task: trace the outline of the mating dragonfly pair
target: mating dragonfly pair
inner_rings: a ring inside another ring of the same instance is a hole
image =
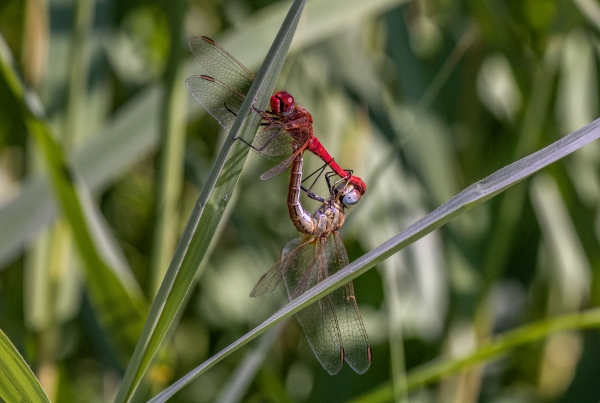
[[[280,91],[271,97],[269,111],[253,110],[261,115],[263,127],[249,146],[266,158],[280,161],[277,165],[262,175],[261,179],[266,180],[278,175],[291,165],[291,172],[287,201],[290,218],[302,236],[288,243],[282,252],[282,259],[263,275],[250,295],[257,296],[273,290],[283,278],[290,300],[294,299],[348,264],[348,257],[339,233],[345,218],[345,208],[357,203],[366,190],[366,186],[362,180],[338,165],[314,134],[312,117],[307,110],[295,104],[294,98],[288,92]],[[371,363],[371,350],[355,298],[352,281],[295,314],[315,355],[325,369],[332,375],[338,373],[345,360],[356,373],[364,373]],[[254,74],[210,38],[203,37],[192,37],[188,43],[197,60],[213,76],[203,75],[191,76],[186,81],[186,85],[195,98],[226,130],[230,130],[254,78]],[[319,156],[332,171],[325,175],[330,194],[328,199],[319,196],[302,186],[303,153],[307,150]],[[304,209],[300,201],[301,190],[310,197],[323,203],[313,215]],[[337,175],[342,179],[332,182],[332,175]]]

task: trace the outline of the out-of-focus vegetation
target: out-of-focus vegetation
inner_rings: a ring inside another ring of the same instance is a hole
[[[188,36],[209,35],[255,72],[263,59],[291,3],[247,0],[228,1],[94,2],[6,0],[0,4],[0,52],[4,68],[0,80],[0,324],[3,355],[10,340],[30,366],[51,401],[112,402],[177,243],[224,138],[219,125],[195,103],[183,84],[186,76],[204,73],[185,45]],[[277,87],[289,91],[314,117],[316,134],[339,162],[367,181],[367,194],[350,212],[342,233],[351,261],[381,244],[476,181],[582,127],[598,117],[598,38],[600,7],[594,0],[556,1],[315,0],[308,2]],[[598,330],[552,332],[526,325],[596,307],[600,301],[600,180],[600,146],[594,142],[420,240],[354,281],[357,298],[373,350],[373,361],[368,373],[358,376],[347,367],[332,378],[318,364],[294,319],[219,363],[172,397],[172,402],[245,401],[343,402],[361,396],[377,402],[381,385],[394,385],[398,399],[420,402],[598,402],[600,394],[597,386],[600,339]],[[283,246],[297,235],[286,210],[287,175],[263,183],[257,178],[274,163],[251,154],[219,227],[179,315],[135,397],[145,401],[245,334],[288,301],[282,286],[271,295],[250,299],[249,293],[261,274],[279,258]],[[5,68],[11,57],[22,80],[40,99],[51,133],[63,149],[92,233],[90,244],[74,236],[49,177],[46,160],[32,132],[30,117]],[[521,343],[501,343],[502,357],[443,375],[440,381],[402,394],[404,376],[442,356],[462,356],[512,329],[523,329]],[[90,255],[79,253],[92,243],[104,261],[101,270],[90,271]],[[319,167],[319,160],[306,156],[305,171]]]

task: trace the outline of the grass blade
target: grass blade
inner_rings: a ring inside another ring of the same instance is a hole
[[[185,229],[156,298],[116,399],[117,402],[125,402],[130,400],[171,324],[189,288],[192,284],[196,271],[202,260],[235,187],[249,148],[240,142],[232,141],[239,135],[247,139],[256,132],[261,117],[249,113],[256,97],[258,107],[265,106],[281,69],[304,5],[304,0],[294,2],[243,104],[226,141],[217,158]]]
[[[86,270],[88,289],[101,323],[109,329],[119,347],[127,354],[132,351],[141,331],[146,310],[145,302],[137,285],[123,277],[106,263],[99,251],[90,229],[77,187],[80,180],[67,163],[61,147],[54,139],[47,124],[40,118],[43,114],[37,99],[31,94],[27,94],[8,58],[2,57],[0,61],[0,71],[6,79],[15,98],[21,107],[26,127],[40,149],[48,170],[54,193],[71,227],[78,250]]]
[[[116,338],[118,345],[126,351],[131,352],[141,331],[146,310],[145,302],[140,290],[132,283],[120,279],[116,272],[106,264],[104,259],[100,254],[93,237],[81,202],[81,198],[76,189],[78,180],[66,163],[62,151],[49,132],[47,125],[30,116],[27,121],[27,126],[30,133],[35,136],[36,142],[41,149],[46,163],[49,169],[54,191],[59,200],[63,212],[70,224],[79,253],[84,262],[88,283],[88,289],[95,307],[98,311],[101,323],[111,329],[110,333]]]
[[[279,322],[292,315],[370,269],[401,249],[415,242],[458,215],[479,205],[536,172],[600,137],[600,119],[598,119],[542,149],[497,171],[493,174],[465,189],[437,209],[386,242],[369,252],[350,264],[344,269],[331,276],[282,308],[261,324],[177,381],[172,387],[181,387]],[[154,403],[162,401],[157,399]]]
[[[501,357],[512,349],[536,341],[553,333],[569,330],[596,328],[600,327],[600,309],[595,308],[581,313],[569,314],[536,322],[505,333],[465,357],[438,360],[411,371],[407,379],[407,390],[409,391],[421,386],[440,380],[458,372],[472,367],[486,361]],[[393,393],[391,385],[382,385],[375,390],[353,400],[352,403],[363,403],[386,402],[393,399]]]
[[[253,350],[248,352],[228,381],[223,386],[221,392],[214,402],[218,403],[234,403],[242,401],[243,398],[250,386],[252,381],[260,369],[269,352],[286,326],[287,322],[283,322],[271,330],[259,341]]]
[[[158,290],[166,272],[178,235],[178,227],[176,223],[180,221],[178,205],[183,185],[183,166],[186,132],[187,106],[189,95],[181,84],[185,79],[183,69],[179,67],[182,50],[181,44],[183,33],[183,19],[185,12],[185,6],[182,0],[171,2],[168,12],[172,35],[170,39],[170,51],[163,81],[166,89],[165,100],[161,111],[162,119],[161,135],[158,148],[159,152],[156,165],[156,182],[154,207],[155,227],[153,237],[153,249],[151,272],[152,280],[150,284],[149,295],[154,295]]]
[[[130,100],[105,127],[80,149],[75,150],[72,165],[80,173],[90,190],[97,192],[155,147],[158,140],[160,111],[164,90],[162,85],[154,85],[144,90]],[[15,199],[0,208],[0,227],[6,231],[0,231],[0,269],[16,257],[31,238],[54,219],[56,212],[55,206],[47,201],[50,190],[46,179],[37,177],[24,184],[20,193]],[[304,35],[299,35],[294,43],[296,49],[323,38],[359,19],[365,19],[405,2],[407,0],[380,0],[367,2],[360,0],[311,1],[306,9],[306,23],[303,27]],[[269,7],[267,19],[264,13],[251,17],[240,27],[231,31],[226,37],[219,38],[219,43],[230,52],[246,62],[249,67],[260,63],[255,58],[258,53],[248,49],[268,46],[279,23],[285,15],[284,2]],[[197,71],[197,62],[192,57],[182,66],[182,71]],[[8,49],[4,44],[0,43],[0,58]]]
[[[0,363],[0,400],[8,402],[36,402],[45,403],[50,401],[36,378],[25,361],[5,334],[0,330]]]
[[[110,124],[96,137],[74,153],[71,165],[75,171],[79,173],[89,189],[94,192],[106,186],[116,176],[124,171],[150,150],[155,145],[158,135],[158,112],[163,90],[158,86],[143,92],[121,110]],[[17,197],[0,208],[0,241],[0,266],[3,267],[17,256],[34,235],[54,220],[57,210],[53,203],[49,203],[51,189],[46,177],[33,177],[28,180]]]

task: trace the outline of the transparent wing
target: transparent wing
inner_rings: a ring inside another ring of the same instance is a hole
[[[294,121],[283,123],[273,123],[257,134],[253,145],[261,155],[269,159],[276,160],[281,160],[282,157],[287,157],[281,162],[260,176],[261,180],[268,180],[278,175],[287,169],[292,163],[294,159],[299,153],[303,153],[307,146],[312,129],[308,119],[302,118]]]
[[[262,155],[268,159],[275,160],[279,160],[290,155],[299,149],[304,149],[308,141],[312,135],[312,122],[307,118],[302,118],[290,120],[286,117],[276,117],[270,116],[265,113],[262,118],[269,123],[264,129],[257,134],[253,142],[253,147]]]
[[[339,372],[343,364],[344,351],[341,344],[341,335],[336,323],[336,314],[334,305],[329,295],[312,304],[295,314],[315,355],[327,372],[333,375]],[[296,298],[304,291],[311,288],[323,279],[323,275],[326,275],[327,266],[326,257],[323,253],[325,249],[324,239],[317,238],[303,245],[298,253],[292,256],[294,260],[282,274],[291,301]]]
[[[263,274],[251,292],[250,297],[255,297],[270,292],[274,290],[281,280],[280,267],[280,262],[271,267],[268,271]]]
[[[243,94],[234,90],[222,82],[209,76],[201,75],[190,76],[186,80],[186,85],[193,96],[215,120],[217,120],[224,129],[229,132],[234,121],[245,98]]]
[[[197,75],[186,78],[186,86],[197,101],[226,131],[230,131],[245,98],[244,94],[237,91],[218,79],[204,75]],[[294,139],[286,130],[289,124],[276,122],[265,125],[254,138],[253,145],[255,150],[266,158],[279,161],[291,155],[295,147]],[[287,169],[288,163],[280,172]]]
[[[193,96],[221,125],[226,131],[230,130],[254,78],[254,74],[221,47],[208,37],[193,37],[187,42],[197,61],[213,76],[199,75],[189,77],[186,81],[186,85]]]
[[[225,130],[229,132],[250,87],[255,75],[210,38],[201,36],[189,38],[188,45],[197,60],[212,76],[198,75],[189,77],[186,81],[186,85],[193,96],[221,125]],[[288,157],[297,149],[304,146],[312,134],[312,121],[307,118],[302,118],[291,120],[286,117],[265,112],[259,112],[265,121],[264,128],[256,136],[253,142],[253,147],[266,158],[278,161]],[[269,177],[274,176],[287,168],[288,164],[274,170]]]
[[[371,352],[366,331],[360,315],[355,296],[352,281],[330,294],[335,310],[337,321],[345,354],[345,360],[355,372],[361,374],[367,371],[371,362]],[[326,255],[328,262],[328,274],[331,275],[343,268],[349,263],[346,251],[340,236],[338,232],[335,232],[326,238]]]
[[[284,171],[291,165],[293,161],[296,156],[296,154],[294,153],[284,160],[266,172],[261,175],[260,178],[262,181],[268,180],[278,175]]]
[[[306,243],[306,239],[302,237],[292,240],[287,244],[282,253],[282,259],[274,265],[265,273],[261,277],[253,289],[250,295],[252,297],[258,296],[273,291],[282,279],[282,272],[288,269],[291,264],[296,260],[296,255],[302,252],[302,248]]]
[[[280,161],[293,153],[293,147],[294,143],[293,139],[286,130],[286,124],[273,123],[265,126],[263,130],[260,130],[254,138],[253,145],[256,151],[264,157],[271,160]]]
[[[203,36],[189,38],[188,44],[197,61],[215,78],[234,90],[242,94],[247,94],[255,75],[220,46],[211,39]]]

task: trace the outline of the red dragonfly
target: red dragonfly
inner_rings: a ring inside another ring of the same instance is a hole
[[[347,265],[349,261],[345,248],[338,231],[344,223],[346,207],[357,203],[361,196],[360,191],[345,178],[331,185],[330,179],[333,172],[326,175],[330,196],[328,200],[320,198],[323,204],[312,216],[300,204],[300,195],[302,176],[302,154],[295,156],[292,166],[287,200],[290,217],[303,236],[288,243],[283,251],[281,260],[263,275],[252,291],[251,296],[257,296],[273,290],[283,278],[290,300],[294,300],[306,291]],[[345,360],[356,373],[365,373],[370,366],[372,355],[366,331],[357,306],[352,281],[314,303],[295,314],[314,353],[321,364],[329,374],[335,375],[341,368]]]
[[[306,109],[296,105],[293,97],[285,91],[279,91],[270,98],[270,111],[257,111],[263,120],[263,129],[259,132],[250,146],[266,158],[282,161],[260,177],[265,181],[284,171],[292,162],[296,156],[308,150],[320,157],[340,178],[347,178],[350,183],[363,194],[366,190],[366,185],[359,177],[353,176],[338,165],[314,134],[312,117]],[[221,125],[226,131],[230,130],[254,78],[254,74],[210,38],[202,36],[192,38],[187,42],[197,61],[213,75],[195,75],[186,79],[186,85],[193,96]]]

